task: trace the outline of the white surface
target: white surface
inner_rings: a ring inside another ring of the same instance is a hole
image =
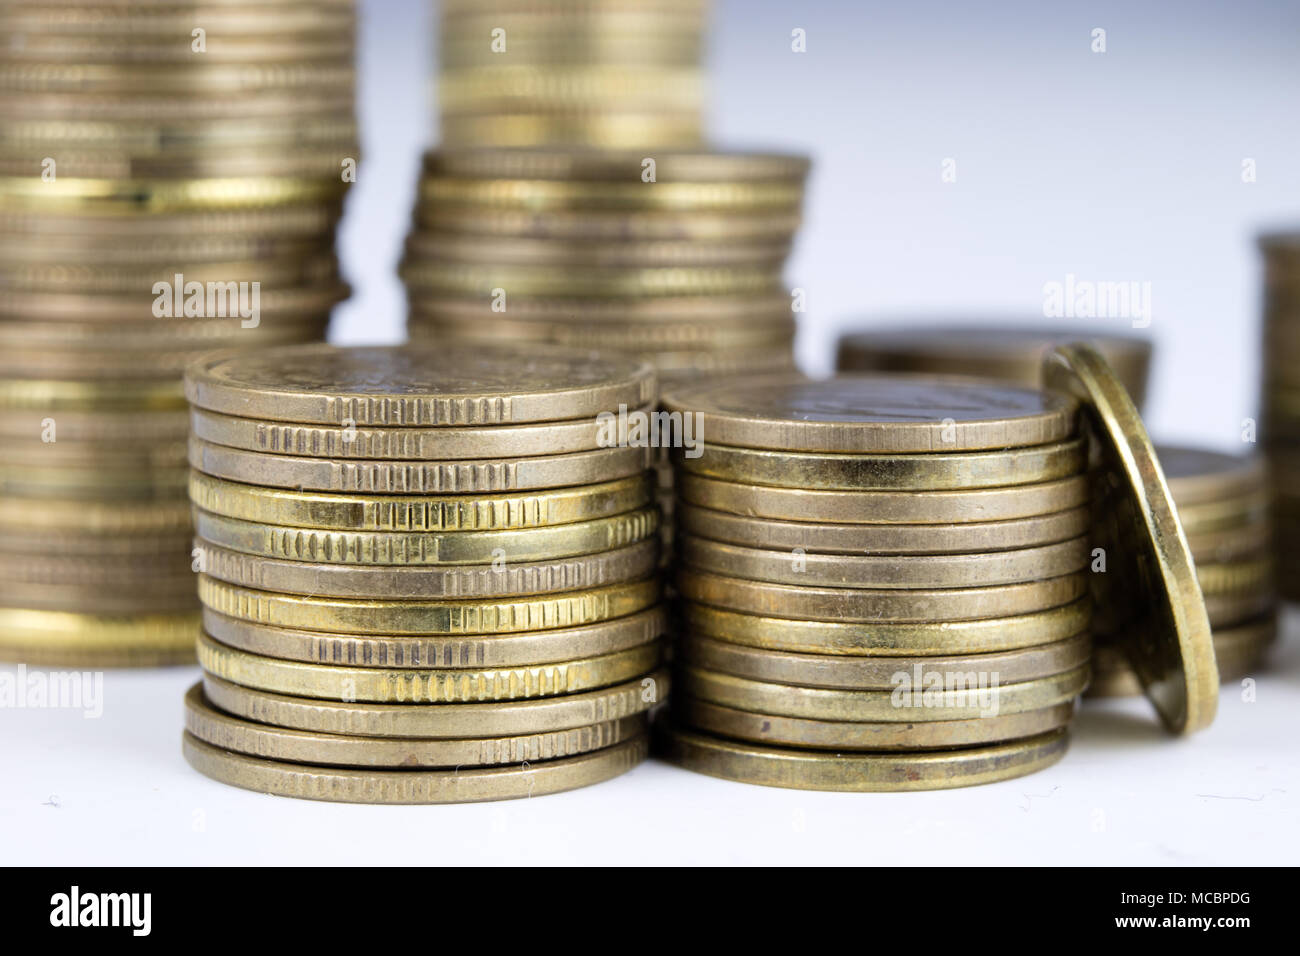
[[[1172,740],[1157,730],[1144,700],[1088,703],[1077,721],[1072,749],[1056,767],[1017,780],[964,790],[907,794],[836,794],[768,789],[709,778],[652,761],[616,780],[578,791],[524,800],[464,806],[383,807],[328,804],[256,794],[219,784],[194,772],[180,756],[181,699],[196,671],[108,673],[103,718],[87,721],[77,711],[1,710],[0,864],[238,864],[375,865],[796,863],[1055,864],[1294,864],[1300,852],[1300,748],[1296,744],[1296,717],[1300,712],[1300,615],[1292,615],[1288,633],[1257,682],[1255,703],[1242,703],[1240,687],[1225,688],[1216,725],[1187,740]]]

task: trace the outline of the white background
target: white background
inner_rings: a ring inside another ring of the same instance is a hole
[[[930,311],[978,316],[1041,314],[1042,285],[1065,277],[1152,282],[1157,362],[1149,419],[1158,436],[1233,449],[1255,399],[1258,274],[1252,239],[1261,223],[1300,220],[1300,71],[1295,57],[1300,5],[1292,2],[912,2],[905,4],[725,0],[715,20],[713,129],[720,144],[806,149],[817,161],[792,282],[808,290],[810,306],[799,355],[810,372],[827,369],[834,329],[859,317]],[[0,862],[46,864],[217,863],[353,864],[802,862],[889,863],[1295,863],[1298,847],[1300,638],[1295,618],[1250,704],[1226,687],[1216,725],[1190,740],[1164,738],[1143,701],[1086,705],[1063,763],[1031,777],[975,789],[902,795],[821,794],[748,787],[649,763],[616,781],[568,794],[489,805],[400,808],[331,805],[270,797],[219,785],[190,770],[180,757],[181,697],[197,674],[189,669],[107,674],[102,720],[67,711],[13,710],[0,713]],[[430,136],[426,93],[433,25],[423,0],[363,0],[361,97],[366,152],[339,246],[358,294],[338,312],[337,341],[400,341],[405,307],[393,271],[406,228],[419,152]],[[793,27],[808,31],[808,53],[788,51]],[[1090,53],[1090,32],[1108,30],[1108,53]],[[1241,160],[1256,159],[1259,182],[1241,183]],[[940,183],[940,163],[956,159],[958,182]]]

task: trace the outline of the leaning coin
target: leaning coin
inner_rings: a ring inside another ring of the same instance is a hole
[[[539,733],[576,728],[646,712],[664,699],[670,685],[667,671],[657,671],[619,685],[577,694],[520,701],[444,704],[390,704],[317,700],[255,691],[204,673],[203,685],[206,698],[218,709],[256,722],[312,732],[371,737],[464,738]]]
[[[808,553],[799,547],[792,551],[765,550],[726,544],[687,534],[675,538],[675,551],[683,565],[727,576],[796,586],[893,589],[964,588],[1012,584],[1052,578],[1083,570],[1091,559],[1087,539],[1081,536],[1064,542],[1010,551],[948,555],[912,555],[900,560],[896,556]]]
[[[747,712],[680,695],[674,698],[674,715],[684,724],[704,732],[734,739],[776,746],[839,751],[904,751],[937,750],[1001,742],[1038,735],[1066,727],[1075,709],[1071,701],[1034,711],[961,720],[916,722],[912,723],[823,721]]]
[[[203,627],[213,638],[230,647],[264,656],[312,663],[355,667],[492,668],[527,666],[577,658],[602,656],[651,643],[666,635],[667,611],[661,604],[631,615],[596,624],[506,635],[451,637],[338,634],[255,624],[203,609]]]
[[[831,754],[734,742],[672,726],[654,728],[666,759],[686,769],[738,782],[799,789],[859,792],[912,791],[970,786],[1014,778],[1048,767],[1063,757],[1069,741],[1065,729],[1015,742],[952,751],[917,754]]]
[[[1002,685],[1047,678],[1085,665],[1090,658],[1090,637],[1084,633],[1068,639],[1021,650],[955,656],[903,657],[856,657],[787,653],[759,650],[687,633],[678,644],[678,651],[687,663],[705,670],[758,681],[810,687],[872,690],[891,690],[905,680],[920,688],[937,679],[947,688],[954,680],[979,674],[994,675]]]
[[[220,749],[267,759],[329,766],[399,768],[496,766],[558,759],[599,750],[643,733],[648,725],[644,714],[583,727],[537,734],[464,739],[364,738],[290,730],[242,720],[215,710],[204,698],[201,684],[195,684],[185,696],[185,728],[192,736]]]
[[[554,595],[469,601],[385,601],[303,597],[241,588],[200,574],[198,594],[204,605],[222,614],[267,625],[362,634],[493,634],[583,625],[616,618],[645,609],[659,599],[659,582],[653,579]]]
[[[263,793],[339,802],[393,804],[461,803],[537,796],[591,785],[618,776],[640,763],[648,753],[645,734],[591,753],[533,764],[525,762],[516,767],[442,770],[363,770],[319,767],[259,759],[216,748],[186,732],[183,741],[184,757],[196,770],[218,781]]]
[[[381,669],[309,664],[263,657],[223,646],[206,635],[199,635],[198,660],[205,671],[230,682],[260,690],[325,700],[431,704],[518,700],[577,693],[623,682],[653,670],[660,663],[661,647],[651,644],[597,657],[506,669]]]
[[[684,598],[724,609],[765,616],[782,616],[802,620],[877,623],[927,623],[1010,616],[1045,610],[1075,601],[1087,592],[1087,575],[1077,573],[1034,582],[978,588],[951,588],[932,590],[900,590],[799,587],[752,581],[690,569],[679,569],[675,584]]]

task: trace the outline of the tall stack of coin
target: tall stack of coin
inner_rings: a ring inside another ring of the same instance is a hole
[[[1055,346],[1075,341],[1090,341],[1112,366],[1137,406],[1141,407],[1145,398],[1152,348],[1150,342],[1139,337],[1091,330],[1017,324],[978,323],[910,323],[906,325],[864,328],[844,334],[839,340],[837,366],[840,371],[875,371],[967,375],[1006,381],[1037,388],[1041,381],[1043,355]]]
[[[199,655],[205,677],[188,695],[184,754],[198,770],[229,783],[281,794],[360,802],[452,802],[534,795],[584,785],[622,773],[644,756],[646,713],[667,689],[659,669],[665,613],[659,596],[657,521],[647,450],[612,408],[642,415],[655,399],[654,372],[643,363],[551,350],[443,346],[345,349],[304,346],[207,357],[187,372],[186,391],[191,403],[191,480],[203,607]]]
[[[1261,397],[1262,439],[1270,461],[1276,494],[1275,540],[1279,593],[1288,600],[1300,600],[1300,232],[1269,234],[1259,239],[1265,264],[1263,359],[1263,392]]]
[[[1193,556],[1213,632],[1215,654],[1221,681],[1236,680],[1251,673],[1260,663],[1277,632],[1277,611],[1269,488],[1264,460],[1257,456],[1234,456],[1196,448],[1161,446],[1158,453]],[[1094,678],[1089,693],[1094,696],[1121,696],[1141,693],[1141,686],[1122,655],[1099,631],[1093,664]]]
[[[1088,683],[1091,537],[1088,443],[1078,428],[1080,406],[1066,394],[967,380],[879,374],[819,381],[773,376],[673,388],[663,395],[666,409],[695,416],[703,454],[677,457],[681,669],[663,739],[668,756],[688,768],[739,781],[812,789],[899,790],[961,786],[1017,776],[1051,764],[1064,753],[1073,701]],[[1210,720],[1217,690],[1203,611],[1187,555],[1179,550],[1173,507],[1159,499],[1160,474],[1130,401],[1095,351],[1070,352],[1068,369],[1087,396],[1121,454],[1110,457],[1133,501],[1147,495],[1154,529],[1113,560],[1168,570],[1177,585],[1149,595],[1149,608],[1166,608],[1173,623],[1144,630],[1142,640],[1158,651],[1146,673],[1161,673],[1153,700],[1171,728],[1189,731]]]
[[[349,169],[357,154],[352,108],[352,0],[276,0],[255,6],[230,0],[112,3],[2,0],[0,9],[0,355],[0,657],[43,663],[99,666],[191,660],[197,607],[190,565],[185,449],[186,415],[180,372],[192,358],[213,347],[249,347],[322,339],[330,308],[346,294],[331,248]]]
[[[516,147],[578,145],[606,148],[692,146],[702,140],[704,34],[708,15],[708,0],[550,0],[542,5],[529,0],[442,0],[437,94],[443,143],[458,146]]]

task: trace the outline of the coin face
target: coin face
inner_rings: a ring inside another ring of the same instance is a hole
[[[653,397],[654,377],[649,367],[636,361],[531,347],[439,346],[340,348],[323,345],[213,355],[187,372],[186,393],[192,404],[211,411],[277,421],[336,424],[423,425],[427,426],[519,423],[584,418],[625,405],[635,409]]]
[[[668,389],[662,403],[672,411],[696,413],[706,442],[762,449],[826,452],[955,452],[1043,444],[1065,440],[1074,433],[1075,402],[1065,397],[1007,385],[898,375],[841,376],[817,382],[798,375],[782,374],[722,383],[705,383]]]

